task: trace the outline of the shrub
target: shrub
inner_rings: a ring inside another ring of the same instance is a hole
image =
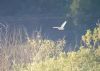
[[[38,63],[34,63],[18,66],[17,64],[17,69],[14,70],[17,71],[15,70],[19,71],[100,71],[100,61],[97,60],[97,58],[100,58],[100,56],[97,55],[97,51],[95,52],[96,51],[89,48],[85,49],[86,48],[82,48],[76,52],[68,52],[67,54],[65,53],[61,53],[57,59],[51,58],[49,58],[44,61],[42,61]]]
[[[93,31],[93,33],[91,30],[87,30],[86,34],[82,36],[82,40],[86,46],[80,46],[80,49],[77,51],[73,51],[65,53],[66,52],[62,52],[62,47],[63,47],[65,42],[63,41],[65,40],[61,41],[57,41],[55,42],[51,40],[43,39],[42,40],[40,39],[36,40],[32,39],[31,41],[29,38],[29,44],[33,47],[31,48],[35,48],[37,50],[33,57],[33,61],[34,59],[34,58],[39,61],[37,61],[25,64],[15,64],[14,67],[14,71],[100,71],[100,53],[99,55],[100,49],[100,45],[96,43],[99,43],[100,41],[99,32],[100,34],[99,30],[100,32],[100,27],[96,27]],[[90,48],[94,48],[97,47],[97,49],[92,49]],[[87,48],[82,48],[84,47],[89,47]],[[60,52],[58,51],[59,49],[60,51]],[[37,59],[40,58],[39,60]]]
[[[42,61],[50,57],[51,58],[55,57],[56,58],[62,51],[65,44],[65,40],[63,39],[61,39],[57,41],[50,40],[45,38],[42,38],[40,34],[42,33],[38,32],[34,34],[36,36],[34,37],[35,36],[31,36],[35,38],[29,38],[27,32],[24,27],[17,26],[13,28],[12,26],[10,30],[9,26],[8,28],[5,29],[7,30],[1,29],[0,30],[0,71],[9,71],[13,70],[13,65],[17,64],[21,65],[19,64],[25,64],[33,62],[37,62]]]
[[[82,36],[82,40],[84,45],[82,46],[93,48],[98,48],[98,47],[100,44],[100,26],[97,26],[96,29],[95,27],[93,31],[89,30],[87,30],[86,34]]]

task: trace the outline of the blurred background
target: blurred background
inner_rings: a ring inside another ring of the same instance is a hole
[[[96,25],[97,20],[100,18],[100,0],[0,0],[0,23],[7,24],[11,26],[12,28],[15,25],[24,25],[27,30],[29,35],[32,35],[32,32],[36,30],[36,31],[40,31],[41,29],[42,34],[46,37],[53,40],[58,40],[56,39],[63,38],[65,36],[66,41],[68,41],[67,44],[75,45],[77,39],[77,43],[80,43],[81,36],[85,33],[87,29],[93,29]],[[52,29],[53,26],[60,26],[66,19],[68,22],[66,26],[64,31],[59,31],[55,29]]]

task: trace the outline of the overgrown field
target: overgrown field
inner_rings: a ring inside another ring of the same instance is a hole
[[[4,28],[7,30],[1,30],[0,33],[0,71],[100,71],[100,26],[98,26],[93,29],[95,30],[88,30],[87,29],[86,34],[85,33],[82,37],[81,43],[79,49],[80,50],[78,50],[67,52],[64,51],[64,48],[68,48],[66,46],[66,42],[64,38],[60,39],[59,39],[56,41],[48,39],[44,37],[42,37],[41,32],[34,32],[32,37],[29,37],[25,28],[20,27],[14,28],[14,30],[13,31],[8,28]]]

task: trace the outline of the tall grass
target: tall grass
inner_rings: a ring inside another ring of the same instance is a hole
[[[35,35],[31,37],[29,37],[27,32],[25,28],[22,26],[12,26],[14,27],[6,26],[8,27],[3,27],[0,31],[0,41],[1,39],[0,44],[0,64],[1,62],[0,67],[0,71],[13,71],[13,66],[16,64],[25,64],[33,62],[35,62],[46,61],[44,60],[50,57],[51,58],[55,57],[56,58],[60,53],[60,51],[61,53],[63,49],[65,44],[65,40],[64,39],[60,39],[57,41],[50,40],[45,38],[41,36],[41,32],[37,31],[39,32],[33,33]]]
[[[82,45],[81,45],[79,50],[75,51],[65,52],[63,51],[66,43],[65,39],[63,39],[63,38],[56,41],[51,40],[46,38],[42,36],[41,32],[37,31],[39,32],[32,33],[34,34],[30,37],[29,37],[27,32],[25,28],[22,26],[18,26],[10,27],[8,26],[1,29],[0,30],[0,71],[100,71],[100,37],[99,38],[100,32],[100,25],[99,27],[97,26],[92,32],[91,30],[87,31],[85,35],[82,36]],[[95,48],[96,47],[98,48]]]
[[[22,63],[23,59],[24,58],[20,58],[25,54],[22,53],[25,48],[23,47],[28,47],[24,45],[25,43],[26,42],[22,42],[26,39],[26,34],[25,36],[26,32],[24,29],[23,27],[23,29],[18,27],[19,26],[13,27],[11,27],[7,25],[8,26],[3,27],[5,26],[1,27],[0,32],[0,64],[1,62],[0,67],[0,71],[11,71],[14,59],[17,63],[20,63],[20,60]],[[3,24],[2,24],[0,25],[5,25]]]
[[[58,57],[57,59],[51,58],[47,59],[44,61],[42,61],[38,63],[25,64],[24,66],[24,64],[20,65],[15,65],[15,71],[100,71],[100,59],[97,58],[100,58],[100,55],[99,57],[100,53],[99,55],[93,50],[89,48],[85,49],[86,48],[82,48],[76,52],[72,51],[74,52],[68,52],[67,54],[65,53],[61,53]],[[96,50],[100,52],[100,48],[98,49]]]

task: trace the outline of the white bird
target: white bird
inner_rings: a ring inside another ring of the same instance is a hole
[[[66,26],[67,21],[64,21],[60,27],[53,27],[51,28],[55,28],[59,30],[64,30],[65,24]]]

